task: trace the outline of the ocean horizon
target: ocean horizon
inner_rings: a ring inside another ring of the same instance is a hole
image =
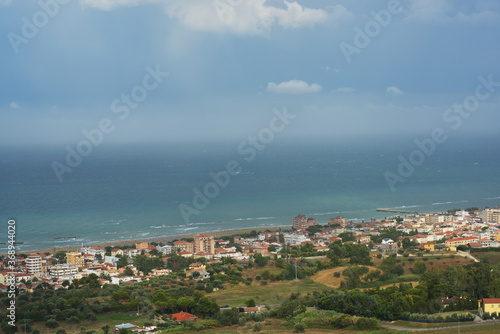
[[[406,157],[417,147],[409,135],[398,141],[381,137],[370,140],[332,140],[304,142],[276,140],[257,153],[253,159],[238,151],[238,143],[154,144],[103,145],[97,148],[60,181],[51,166],[54,161],[64,163],[66,151],[63,147],[1,147],[0,171],[2,190],[0,197],[0,216],[7,232],[7,219],[16,219],[18,252],[108,242],[161,237],[181,234],[258,227],[291,225],[294,216],[301,214],[317,219],[320,224],[326,224],[331,217],[342,216],[355,221],[378,219],[395,215],[387,212],[376,212],[377,208],[403,209],[412,211],[439,212],[454,208],[497,206],[500,202],[500,158],[495,151],[500,145],[500,137],[470,138],[454,138],[441,145],[409,176],[392,190],[383,174],[388,171],[397,173],[399,155]],[[237,162],[239,168],[227,178],[220,178],[217,191],[213,175],[227,170],[230,161]],[[192,202],[200,192],[206,199]],[[183,216],[179,206],[192,210]],[[0,243],[0,252],[4,252],[7,246]],[[208,194],[204,190],[208,183]]]

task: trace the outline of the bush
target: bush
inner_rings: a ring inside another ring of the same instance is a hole
[[[262,330],[262,324],[258,322],[256,322],[253,327],[253,331],[256,332],[258,332]]]
[[[267,285],[268,281],[267,283],[267,280],[262,280],[261,279],[260,284],[263,286]]]
[[[246,318],[242,317],[241,316],[238,320],[239,327],[240,326],[245,326],[246,324]]]
[[[258,281],[262,280],[261,279],[261,276],[260,275],[256,275],[255,279]]]
[[[338,270],[337,272],[334,272],[333,276],[337,278],[339,278],[341,274]]]
[[[304,333],[305,331],[305,326],[303,324],[299,323],[294,326],[294,333]]]
[[[379,327],[378,321],[376,319],[370,318],[366,318],[362,317],[357,319],[355,323],[355,327],[362,330],[375,329]]]
[[[66,334],[66,333],[65,329],[58,329],[56,332],[56,334]]]
[[[59,324],[55,319],[49,319],[45,322],[45,326],[48,328],[56,328],[60,325]]]
[[[73,316],[72,316],[67,319],[67,323],[72,324],[78,324],[80,322],[78,318],[79,317]]]

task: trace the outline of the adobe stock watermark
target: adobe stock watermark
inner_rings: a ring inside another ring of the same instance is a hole
[[[19,47],[23,44],[27,44],[39,34],[40,29],[44,28],[60,11],[61,5],[64,5],[70,2],[70,0],[41,0],[37,2],[40,9],[32,15],[30,19],[25,16],[21,17],[22,25],[20,30],[20,34],[12,32],[7,33],[7,37],[15,54],[18,54],[20,51]]]
[[[178,208],[185,222],[189,224],[191,215],[198,215],[210,204],[210,200],[216,198],[220,193],[224,189],[229,185],[233,177],[239,174],[243,169],[242,165],[246,163],[250,163],[256,158],[258,153],[264,150],[274,139],[276,134],[281,133],[297,115],[288,113],[285,106],[281,112],[277,109],[273,109],[273,116],[270,120],[268,126],[263,128],[254,136],[249,136],[237,146],[237,151],[240,156],[240,161],[236,160],[231,160],[226,163],[225,169],[215,172],[212,171],[208,173],[210,180],[205,185],[200,188],[196,187],[192,189],[194,195],[190,205],[181,203]]]
[[[429,137],[422,140],[417,138],[414,142],[417,147],[406,158],[400,154],[398,158],[399,162],[396,172],[386,171],[383,175],[391,191],[394,192],[398,183],[403,183],[414,174],[416,167],[423,165],[427,158],[431,156],[435,151],[438,145],[447,141],[448,137],[447,131],[441,127],[437,127],[432,130]],[[486,100],[495,92],[497,87],[500,87],[500,82],[493,81],[492,74],[489,74],[487,78],[480,76],[477,78],[480,83],[475,89],[474,93],[464,98],[463,102],[460,104],[455,103],[452,108],[447,109],[443,114],[443,121],[450,126],[451,130],[456,131],[463,125],[464,121],[470,117],[472,113],[478,110],[480,103]]]
[[[99,121],[95,128],[89,130],[85,129],[81,131],[84,138],[73,147],[68,145],[65,149],[67,153],[64,162],[53,161],[51,166],[59,181],[62,182],[65,173],[70,173],[82,163],[84,157],[88,157],[93,151],[94,147],[100,146],[103,142],[105,135],[111,134],[115,129],[115,122],[110,118],[105,117]],[[110,111],[118,116],[118,120],[123,121],[129,117],[131,110],[135,109],[147,98],[148,94],[157,88],[170,73],[160,71],[160,66],[156,65],[154,69],[148,65],[145,69],[148,74],[145,74],[140,85],[135,86],[131,89],[129,94],[123,94],[112,102],[110,106]]]
[[[8,270],[12,272],[16,269],[16,248],[15,244],[16,242],[16,220],[10,219],[7,223],[7,246],[8,244],[7,260]],[[7,296],[9,300],[6,314],[9,320],[7,323],[11,326],[15,327],[16,315],[16,292],[15,294],[16,286],[16,282],[14,274],[9,274],[6,282],[7,288]]]
[[[377,12],[372,10],[370,13],[372,17],[365,25],[363,30],[356,26],[354,29],[355,34],[353,38],[353,45],[342,41],[339,46],[348,64],[351,63],[353,54],[360,54],[362,50],[369,46],[372,40],[380,34],[383,28],[385,28],[391,23],[393,15],[397,15],[403,11],[403,8],[399,0],[389,0],[387,4],[387,9],[383,9]]]
[[[225,21],[227,17],[227,13],[232,12],[233,8],[234,8],[240,5],[243,1],[244,0],[215,0],[211,3],[216,11],[218,16],[221,21]]]

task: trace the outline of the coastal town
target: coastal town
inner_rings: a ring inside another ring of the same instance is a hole
[[[354,222],[345,217],[337,216],[323,222],[301,214],[294,217],[290,228],[270,228],[260,232],[253,230],[245,234],[214,237],[214,233],[202,233],[166,242],[141,241],[136,243],[109,246],[83,245],[78,249],[66,250],[56,249],[50,251],[16,254],[16,267],[7,266],[7,257],[2,257],[0,263],[0,293],[8,293],[13,281],[19,293],[32,293],[38,289],[46,290],[77,289],[90,280],[97,288],[109,285],[126,286],[173,275],[185,282],[186,286],[201,286],[208,294],[224,288],[224,276],[231,277],[230,273],[212,269],[223,265],[248,267],[274,260],[285,268],[285,263],[295,263],[295,276],[297,277],[297,263],[299,259],[330,259],[333,263],[335,246],[358,245],[369,250],[369,259],[406,258],[431,256],[436,253],[462,257],[473,263],[482,261],[471,253],[470,249],[500,249],[500,207],[483,209],[469,208],[464,210],[454,209],[440,213],[416,213],[377,220]],[[500,298],[482,298],[478,305],[483,314],[487,308],[500,308]],[[169,314],[169,319],[176,322],[199,319],[197,315],[182,311]],[[254,313],[266,310],[265,305],[250,304],[239,306],[238,311]],[[116,331],[123,329],[139,332],[158,332],[157,326],[128,327],[123,324]]]

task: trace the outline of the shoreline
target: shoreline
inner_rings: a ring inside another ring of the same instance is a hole
[[[184,234],[165,236],[145,238],[133,239],[105,242],[99,242],[87,244],[84,246],[89,246],[89,245],[102,247],[111,246],[135,245],[136,243],[145,242],[145,241],[150,242],[165,243],[176,239],[187,238],[192,238],[198,234],[207,234],[211,235],[216,239],[225,236],[236,235],[250,232],[254,230],[258,232],[262,232],[267,230],[274,231],[284,230],[293,228],[291,225],[283,225],[279,226],[259,227],[237,229],[233,229],[214,231],[201,232]],[[41,249],[18,252],[16,250],[16,254],[29,254],[50,252],[55,253],[58,251],[73,251],[81,249],[81,245],[76,246],[55,247],[48,249]],[[0,253],[2,255],[6,254]]]

